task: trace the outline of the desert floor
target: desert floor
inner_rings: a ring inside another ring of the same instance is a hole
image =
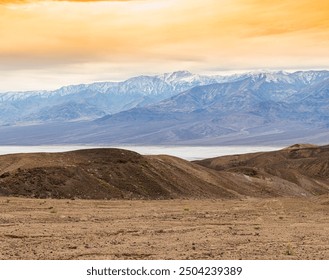
[[[285,198],[234,200],[186,200],[150,201],[113,201],[36,199],[0,197],[0,259],[329,259],[329,196],[306,199]]]

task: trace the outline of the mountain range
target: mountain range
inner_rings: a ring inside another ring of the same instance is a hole
[[[186,70],[154,76],[140,76],[121,82],[105,82],[86,85],[67,86],[54,91],[12,92],[0,94],[0,144],[66,144],[70,143],[95,144],[171,144],[194,145],[245,144],[249,145],[266,144],[288,144],[307,141],[320,144],[328,141],[329,109],[329,71],[301,71],[290,73],[281,71],[275,72],[255,72],[225,76],[207,76],[195,75]]]
[[[192,74],[186,71],[179,71],[155,76],[141,76],[132,78],[122,82],[101,82],[90,84],[86,84],[66,86],[54,91],[9,92],[0,94],[0,109],[1,107],[0,124],[20,124],[80,120],[84,119],[91,120],[108,114],[112,114],[133,108],[150,105],[196,86],[204,85],[236,79],[239,77],[211,76],[211,77]]]

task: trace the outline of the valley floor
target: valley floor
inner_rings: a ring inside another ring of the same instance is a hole
[[[0,197],[0,259],[318,259],[329,259],[329,196],[312,198],[288,198],[229,200],[181,200],[159,201],[113,201],[36,199]]]

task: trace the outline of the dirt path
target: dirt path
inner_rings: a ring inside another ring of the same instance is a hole
[[[255,199],[239,201],[235,200],[181,200],[159,201],[114,201],[35,199],[0,197],[0,259],[329,259],[329,197],[310,199]]]

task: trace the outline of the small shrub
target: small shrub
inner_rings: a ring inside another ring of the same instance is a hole
[[[288,245],[286,249],[285,254],[289,256],[293,255],[293,251],[290,245]]]

